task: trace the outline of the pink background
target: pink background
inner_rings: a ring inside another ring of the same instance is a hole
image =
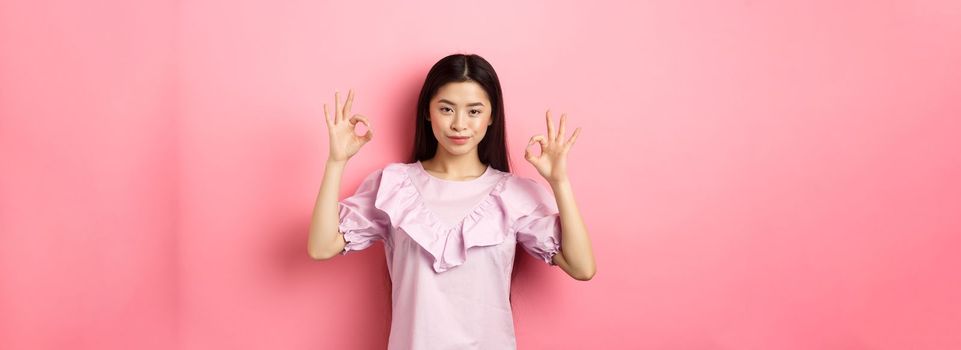
[[[356,89],[355,111],[371,117],[377,135],[348,165],[340,195],[350,195],[364,175],[390,162],[406,161],[416,97],[428,69],[437,59],[454,52],[480,53],[496,67],[506,94],[509,144],[516,173],[543,181],[522,156],[529,136],[545,132],[544,109],[569,113],[570,125],[584,128],[569,157],[576,196],[594,242],[598,271],[593,281],[579,282],[523,254],[512,294],[520,349],[961,349],[961,151],[961,1],[654,1],[625,3],[409,2],[1,0],[0,13],[0,349],[378,349],[386,346],[389,297],[382,245],[329,261],[311,261],[306,252],[307,229],[328,149],[321,104],[332,103],[334,90]]]

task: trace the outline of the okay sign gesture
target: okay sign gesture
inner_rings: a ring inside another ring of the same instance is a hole
[[[373,139],[373,130],[368,119],[365,116],[358,114],[351,115],[351,108],[354,97],[352,89],[348,92],[346,103],[341,105],[339,91],[335,93],[335,112],[332,120],[329,114],[327,104],[324,104],[324,114],[328,130],[329,140],[329,159],[337,161],[346,161],[358,152],[360,148]],[[366,135],[359,136],[355,134],[356,124],[359,122],[365,124],[368,129]]]
[[[580,127],[576,128],[569,140],[564,141],[564,137],[566,120],[566,114],[562,114],[560,120],[559,129],[555,132],[551,117],[550,109],[546,113],[547,131],[548,135],[546,138],[542,135],[536,135],[532,137],[525,151],[525,159],[531,163],[545,179],[552,183],[564,182],[568,180],[567,174],[566,161],[567,154],[580,132]],[[536,142],[540,144],[541,151],[539,156],[535,156],[531,150],[531,146]]]

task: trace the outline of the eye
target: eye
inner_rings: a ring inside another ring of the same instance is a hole
[[[442,111],[446,110],[450,110],[452,111],[450,108],[446,107],[441,107],[440,110]]]
[[[471,113],[476,112],[478,112],[475,114],[480,115],[481,111],[476,109],[474,110],[472,110]]]

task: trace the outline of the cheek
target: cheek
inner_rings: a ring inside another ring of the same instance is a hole
[[[483,138],[486,134],[489,129],[488,125],[489,121],[489,119],[485,119],[485,120],[478,122],[478,124],[474,126],[475,132],[475,134]]]
[[[489,116],[488,116],[484,118],[483,117],[478,128],[485,130],[489,130],[491,121],[493,119]]]
[[[489,119],[484,119],[477,122],[476,129],[482,132],[488,129],[488,123],[490,122]]]
[[[442,121],[443,117],[432,112],[428,115],[430,120],[426,121],[431,127],[431,128],[436,130]]]

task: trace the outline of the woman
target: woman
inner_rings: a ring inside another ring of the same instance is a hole
[[[324,109],[330,140],[330,153],[311,223],[308,251],[313,258],[321,260],[367,248],[377,240],[384,242],[392,285],[392,319],[388,349],[511,349],[516,348],[509,293],[516,243],[520,243],[527,252],[579,280],[591,280],[596,269],[587,231],[576,206],[566,169],[566,156],[580,131],[580,127],[565,141],[566,115],[562,115],[556,132],[547,110],[547,136],[538,135],[531,138],[524,156],[551,185],[553,195],[533,180],[510,174],[506,144],[503,100],[499,81],[491,65],[480,56],[456,54],[441,59],[429,71],[418,101],[413,153],[409,163],[393,163],[366,176],[354,195],[339,202],[337,198],[345,163],[373,138],[373,129],[367,117],[349,114],[354,96],[351,89],[343,106],[335,92],[335,113],[332,120],[325,104]],[[359,137],[353,132],[358,122],[368,126],[367,134]],[[536,157],[530,149],[534,143],[540,144],[541,154]]]

